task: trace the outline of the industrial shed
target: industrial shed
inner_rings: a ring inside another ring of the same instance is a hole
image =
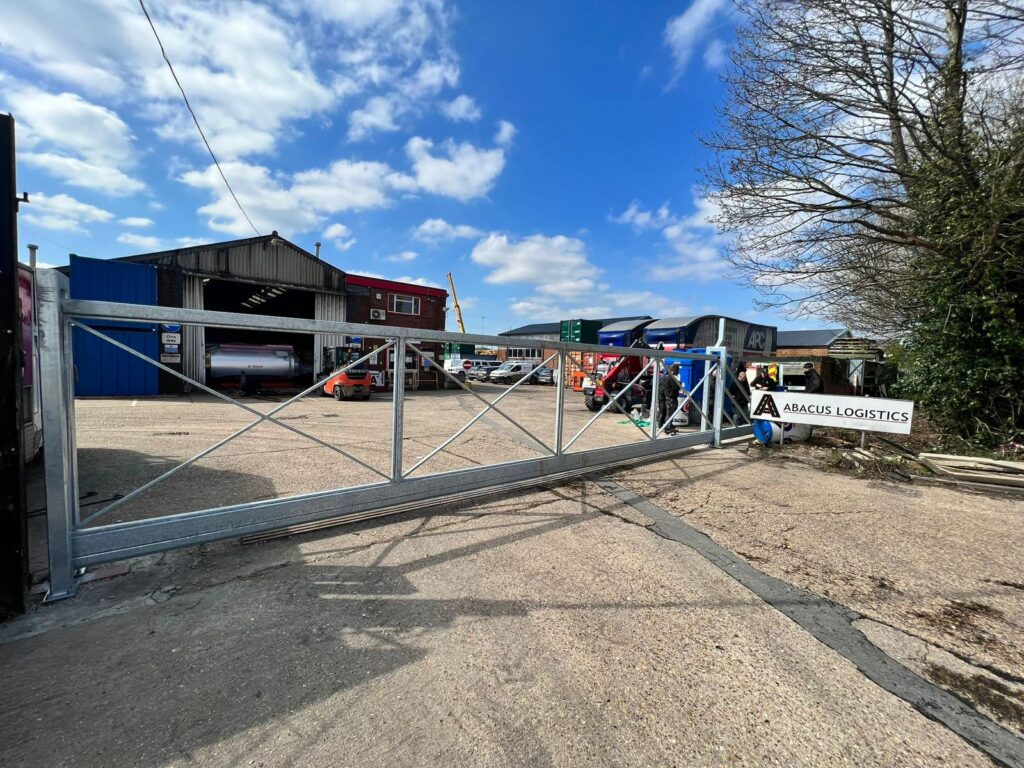
[[[73,257],[69,269],[72,295],[76,298],[145,303],[185,308],[339,321],[346,321],[346,273],[276,234],[106,260]],[[206,383],[206,344],[279,344],[292,346],[303,366],[314,372],[322,369],[322,347],[344,344],[344,338],[325,334],[278,333],[187,326],[177,329],[133,324],[117,331],[119,340],[130,338],[133,346],[199,382]],[[181,392],[181,381],[167,374],[141,379],[134,363],[119,359],[119,365],[89,366],[103,371],[80,379],[76,395],[136,395]],[[83,361],[99,350],[84,349],[89,342],[76,338],[76,358]],[[178,343],[172,343],[176,332],[180,332]],[[138,362],[155,373],[156,369]]]

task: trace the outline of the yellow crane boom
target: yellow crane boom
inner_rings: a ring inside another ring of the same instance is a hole
[[[451,290],[453,306],[455,310],[457,322],[460,333],[466,333],[460,306],[458,301],[452,274],[449,272],[447,276]]]

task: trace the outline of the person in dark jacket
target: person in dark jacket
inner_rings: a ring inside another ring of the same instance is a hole
[[[808,362],[804,364],[805,388],[805,392],[811,394],[824,394],[824,386],[822,378],[815,370],[813,363]]]
[[[730,385],[730,394],[738,406],[744,409],[748,407],[750,399],[750,385],[747,379],[747,369],[741,362],[737,367]]]
[[[767,368],[760,367],[754,380],[751,384],[752,389],[773,391],[776,387],[777,383],[769,374]]]
[[[659,427],[663,427],[674,414],[678,405],[678,399],[680,391],[679,373],[680,367],[678,363],[672,363],[659,382],[659,404],[658,417]],[[665,432],[669,434],[676,434],[670,423]]]

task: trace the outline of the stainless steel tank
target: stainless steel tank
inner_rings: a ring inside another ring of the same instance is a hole
[[[259,378],[266,379],[291,379],[299,374],[299,361],[291,345],[283,345],[218,344],[208,346],[206,353],[207,380],[214,380],[239,377],[243,371],[249,379]]]

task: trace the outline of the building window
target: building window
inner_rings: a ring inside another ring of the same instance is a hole
[[[389,294],[389,310],[396,313],[414,315],[420,315],[420,297],[397,294]]]
[[[527,359],[542,358],[542,350],[531,348],[509,348],[509,359]]]

